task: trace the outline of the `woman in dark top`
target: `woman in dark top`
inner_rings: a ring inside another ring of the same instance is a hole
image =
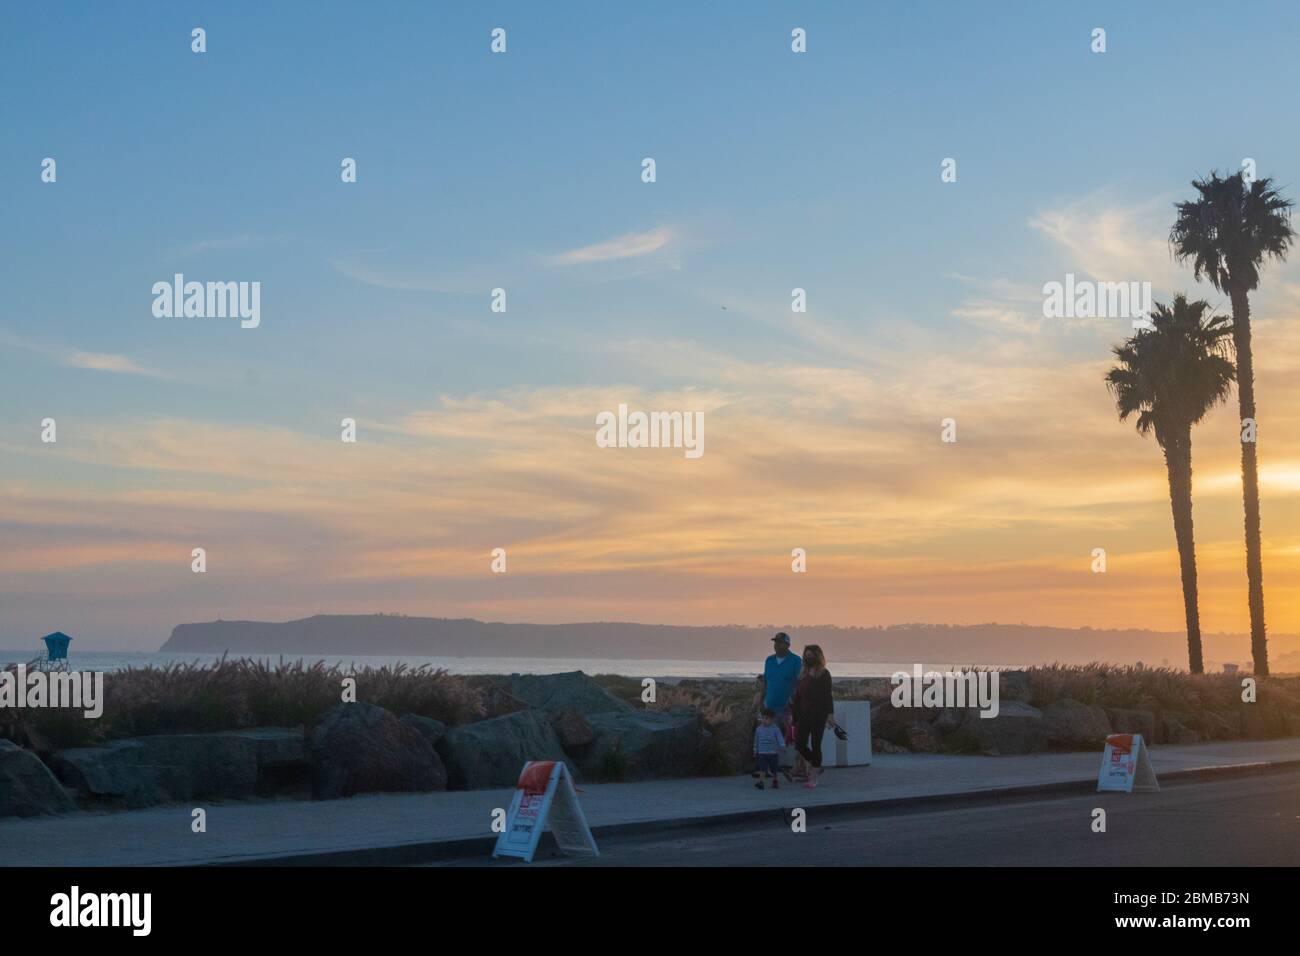
[[[827,668],[824,654],[819,645],[807,645],[802,656],[802,671],[791,705],[796,734],[795,748],[802,759],[811,765],[805,787],[815,788],[821,772],[822,758],[821,741],[826,728],[833,724],[832,678]]]

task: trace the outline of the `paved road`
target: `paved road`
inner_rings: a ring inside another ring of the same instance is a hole
[[[233,801],[209,805],[207,833],[192,833],[191,805],[173,804],[126,812],[63,814],[49,817],[0,819],[0,865],[53,866],[172,865],[283,859],[397,865],[418,858],[419,847],[464,841],[491,842],[493,810],[510,806],[514,788],[438,793],[366,794],[340,800]],[[1101,756],[1096,752],[993,757],[914,754],[881,756],[871,766],[828,769],[823,788],[798,792],[799,803],[820,819],[836,804],[940,798],[993,789],[1073,783],[1086,787],[1095,779]],[[592,826],[607,828],[767,810],[776,819],[793,796],[787,789],[757,793],[745,778],[735,776],[584,785],[579,799]],[[1169,783],[1169,774],[1199,768],[1300,761],[1299,737],[1269,741],[1232,741],[1155,748],[1151,756],[1158,776]]]
[[[538,859],[536,865],[674,866],[709,865],[1055,866],[1300,866],[1300,771],[1286,771],[1208,782],[1173,783],[1155,794],[1103,795],[1030,800],[914,812],[887,812],[845,815],[809,809],[807,832],[799,834],[777,824],[692,832],[686,835],[638,840],[631,837],[604,841],[600,860]],[[1107,811],[1107,833],[1091,832],[1092,812],[1099,806]]]

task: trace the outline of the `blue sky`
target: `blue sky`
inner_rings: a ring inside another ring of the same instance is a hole
[[[816,414],[853,422],[868,399],[881,417],[937,419],[952,407],[982,408],[997,374],[1011,376],[1013,395],[1040,387],[1011,373],[1101,360],[1122,329],[1041,330],[1034,290],[1067,272],[1153,281],[1159,299],[1181,278],[1161,247],[1171,206],[1194,176],[1256,157],[1262,174],[1294,183],[1300,134],[1287,118],[1300,70],[1294,55],[1300,7],[1253,3],[1247,13],[1212,4],[872,3],[564,4],[8,3],[0,10],[0,201],[6,298],[0,316],[0,436],[13,541],[55,537],[82,551],[93,525],[105,541],[147,536],[124,502],[155,490],[173,504],[230,491],[293,496],[294,478],[256,488],[257,474],[205,475],[163,459],[173,445],[157,437],[130,462],[108,447],[162,421],[182,437],[208,429],[334,440],[341,415],[356,415],[365,434],[412,451],[423,412],[464,403],[539,407],[556,394],[704,395],[733,408],[772,399],[788,410],[843,374],[881,389],[872,399],[848,389]],[[54,565],[12,587],[0,641],[71,605],[85,622],[98,619],[111,578],[157,615],[123,611],[104,639],[123,643],[208,608],[161,600],[149,558],[132,578],[116,552],[106,564]],[[152,317],[150,286],[178,271],[190,279],[261,281],[262,327]],[[217,605],[267,614],[391,601],[415,608],[420,594],[395,585],[313,592],[306,582],[281,606],[232,582]],[[654,619],[654,608],[629,603],[587,608],[576,589],[569,604],[463,605],[478,616]],[[53,517],[22,518],[19,502],[41,491],[103,517],[75,533]],[[913,555],[950,554],[981,529],[937,520]],[[347,548],[348,533],[285,525],[274,532],[286,548]],[[1056,526],[1020,530],[1042,561],[1061,550]],[[45,415],[60,421],[60,455],[32,444]],[[856,458],[825,449],[806,466],[838,474]],[[808,289],[809,317],[790,317],[792,287]],[[508,54],[489,54],[489,30],[508,30]],[[1266,308],[1293,275],[1285,267],[1259,301]],[[695,613],[740,621],[744,602]],[[808,54],[790,53],[790,28],[808,30]],[[507,288],[508,313],[488,311],[490,289]],[[958,182],[939,183],[939,161],[957,158]],[[358,183],[340,183],[341,158],[358,160]],[[459,439],[440,426],[434,455],[447,455]],[[40,183],[39,162],[57,158],[58,183]],[[207,29],[208,53],[189,51],[193,26]],[[1107,53],[1089,51],[1091,29],[1107,29]],[[640,160],[656,158],[658,182],[640,182]],[[1155,452],[1133,440],[1132,460],[1151,467]],[[1082,609],[1043,623],[1090,623]],[[1157,509],[1148,533],[1169,537]]]

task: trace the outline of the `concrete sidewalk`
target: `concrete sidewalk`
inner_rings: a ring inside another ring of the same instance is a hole
[[[206,804],[207,833],[192,834],[190,804],[118,813],[87,813],[0,822],[0,866],[194,865],[232,863],[400,864],[490,852],[492,811],[510,806],[511,789],[429,794],[370,795],[330,801],[282,801]],[[871,767],[827,770],[818,790],[786,785],[778,790],[757,791],[748,776],[587,785],[578,796],[596,836],[743,820],[782,813],[793,807],[812,809],[843,809],[1057,792],[1085,792],[1095,784],[1101,756],[1098,752],[997,757],[917,755],[878,756]],[[1151,755],[1157,776],[1244,771],[1255,765],[1300,764],[1300,739],[1152,748]]]

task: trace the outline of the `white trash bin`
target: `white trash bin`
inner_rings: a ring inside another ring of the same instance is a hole
[[[840,767],[869,765],[872,761],[871,701],[835,701],[834,721],[847,732],[848,740],[839,740],[831,728],[826,728],[822,741],[823,767]]]

